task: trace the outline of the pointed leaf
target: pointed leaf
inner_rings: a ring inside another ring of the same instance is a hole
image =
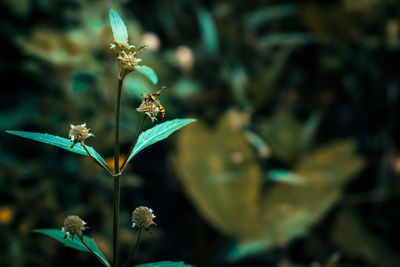
[[[56,229],[38,229],[33,231],[35,232],[47,235],[53,238],[62,243],[67,247],[73,248],[82,251],[91,253],[90,252],[79,239],[76,235],[73,241],[71,237],[63,238],[67,235],[66,234],[60,230]],[[84,240],[86,244],[90,247],[96,255],[102,262],[102,263],[107,266],[111,266],[110,265],[105,257],[100,251],[97,247],[94,241],[90,238],[86,236],[83,236]]]
[[[30,139],[59,147],[64,149],[68,151],[88,156],[88,155],[82,146],[78,142],[72,149],[71,146],[72,142],[69,139],[45,133],[39,133],[19,131],[5,131],[10,134],[11,134],[25,138]],[[89,152],[97,159],[107,166],[105,160],[90,146],[86,146]]]
[[[294,173],[279,169],[273,169],[268,172],[268,177],[269,175],[270,180],[278,182],[285,182],[291,184],[305,184],[306,182],[306,180],[301,176]]]
[[[182,127],[192,122],[196,121],[196,119],[176,119],[167,121],[157,125],[142,133],[139,138],[138,141],[129,157],[128,161],[132,159],[138,152],[147,147],[151,145],[168,137],[168,136]]]
[[[190,267],[193,265],[188,265],[182,262],[164,261],[158,261],[160,262],[156,262],[144,264],[136,265],[136,267]]]
[[[158,80],[158,78],[156,74],[152,68],[148,66],[144,65],[140,65],[142,66],[137,66],[137,70],[142,74],[146,76],[153,84],[157,84]]]
[[[126,26],[122,19],[116,11],[112,9],[111,8],[109,13],[110,17],[110,21],[112,29],[114,40],[115,42],[120,43],[127,43],[128,41],[128,34]]]
[[[218,34],[217,29],[213,20],[209,12],[204,9],[201,9],[198,13],[198,18],[200,25],[200,29],[202,33],[204,41],[204,44],[209,53],[213,54],[217,54],[219,40],[218,39]]]

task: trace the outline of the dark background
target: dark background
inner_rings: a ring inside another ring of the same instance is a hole
[[[1,74],[0,147],[0,266],[44,266],[99,265],[91,255],[66,248],[52,239],[32,232],[36,228],[61,228],[64,218],[72,214],[78,215],[88,223],[86,234],[94,239],[104,255],[110,259],[112,250],[112,179],[87,158],[51,146],[5,134],[5,130],[44,132],[67,137],[70,125],[86,122],[96,136],[86,142],[112,163],[115,95],[117,82],[117,62],[113,51],[109,49],[112,37],[108,16],[109,8],[115,9],[127,24],[130,42],[138,46],[146,43],[150,48],[139,57],[158,74],[159,83],[155,86],[139,73],[131,73],[126,81],[123,96],[121,139],[123,156],[127,151],[142,117],[135,110],[140,103],[143,91],[151,92],[166,83],[169,87],[158,98],[166,110],[166,118],[159,121],[188,117],[199,119],[165,140],[145,149],[136,156],[122,177],[121,202],[121,258],[125,258],[136,240],[137,232],[131,228],[131,211],[141,204],[154,209],[157,224],[146,233],[134,260],[136,264],[161,260],[183,261],[196,266],[399,266],[400,218],[398,214],[400,188],[399,117],[400,2],[394,0],[292,1],[76,1],[2,0],[0,4]]]

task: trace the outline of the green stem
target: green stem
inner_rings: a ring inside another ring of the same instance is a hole
[[[119,79],[118,84],[118,88],[116,104],[115,113],[115,139],[114,168],[114,174],[115,172],[114,181],[114,190],[113,213],[113,266],[118,267],[118,261],[119,257],[118,253],[119,247],[119,219],[120,197],[120,184],[119,163],[119,159],[120,145],[119,141],[120,121],[121,98],[123,79]]]
[[[109,167],[100,161],[91,154],[84,143],[82,142],[81,144],[83,148],[84,148],[86,152],[96,163],[97,164],[101,167],[107,172],[110,174],[112,174],[112,173]]]
[[[134,148],[138,141],[139,137],[143,130],[144,125],[147,118],[147,115],[144,115],[144,117],[140,125],[136,135],[134,141],[131,146],[126,158],[121,166],[121,168],[120,172],[122,173],[126,166],[128,162],[130,156]]]
[[[84,240],[83,235],[79,235],[81,236],[78,236],[83,245],[99,260],[103,265],[108,266],[99,255],[98,255],[88,246]]]
[[[136,242],[136,243],[134,247],[131,251],[127,261],[125,262],[124,267],[128,266],[128,265],[131,261],[132,260],[136,250],[138,249],[136,248],[138,248],[142,233],[142,228],[139,228],[138,236]]]

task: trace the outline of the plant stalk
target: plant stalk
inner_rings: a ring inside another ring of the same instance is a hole
[[[136,250],[137,250],[137,249],[139,245],[142,233],[142,228],[139,228],[138,236],[136,242],[135,246],[134,247],[131,251],[129,255],[128,260],[125,262],[124,267],[128,266],[128,265],[131,261],[132,260]]]
[[[118,88],[116,104],[115,111],[115,136],[114,159],[114,175],[115,173],[114,180],[114,190],[113,213],[113,266],[118,267],[119,253],[118,255],[119,247],[119,219],[120,197],[120,182],[119,161],[120,143],[119,139],[120,135],[120,120],[121,98],[122,90],[123,78],[118,79]]]
[[[138,141],[139,137],[143,130],[143,128],[147,118],[147,115],[144,115],[144,117],[140,125],[134,140],[131,146],[126,158],[121,166],[121,168],[120,172],[122,173],[126,166],[128,162],[130,156],[134,148]]]
[[[86,152],[95,162],[97,164],[104,169],[107,173],[112,174],[112,173],[109,167],[107,166],[109,165],[104,165],[101,161],[97,160],[89,151],[84,143],[82,142],[81,144],[82,146]]]
[[[79,236],[78,236],[83,245],[99,260],[103,265],[107,266],[101,258],[101,257],[96,254],[86,243],[84,240],[83,235]]]

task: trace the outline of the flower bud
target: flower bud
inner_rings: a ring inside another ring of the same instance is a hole
[[[156,223],[153,222],[154,217],[155,219],[155,214],[154,216],[152,209],[143,206],[139,206],[133,211],[132,215],[132,219],[133,225],[132,223],[132,228],[136,227],[135,226],[139,228],[147,228],[151,225]]]
[[[137,110],[138,112],[143,113],[150,117],[152,121],[156,120],[156,117],[160,111],[159,106],[155,103],[152,101],[143,100],[141,104]]]
[[[75,235],[81,236],[82,235],[82,231],[86,229],[85,228],[86,222],[85,222],[79,217],[75,215],[69,215],[64,221],[63,227],[62,228],[62,232],[66,233],[66,234],[65,238],[70,237],[73,239]]]
[[[84,124],[74,126],[74,125],[71,124],[71,128],[69,133],[69,137],[72,143],[71,148],[77,143],[81,143],[84,142],[85,139],[89,137],[94,136],[86,126],[86,123],[82,123]]]

